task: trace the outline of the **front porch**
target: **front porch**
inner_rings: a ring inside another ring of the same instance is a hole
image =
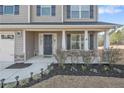
[[[39,59],[34,61],[38,61],[46,59],[44,60],[48,62],[51,55],[51,59],[55,53],[56,55],[56,50],[71,51],[75,50],[82,51],[97,50],[98,48],[98,33],[101,32],[102,32],[102,30],[96,31],[87,30],[83,31],[78,30],[66,31],[65,30],[59,31],[39,31],[39,29],[34,30],[36,31],[32,30],[33,31],[26,30],[24,31],[25,35],[25,42],[24,47],[25,57],[25,61],[29,59],[29,60],[34,58],[37,59],[37,58]],[[109,47],[109,38],[108,31],[104,31],[105,35],[103,36],[105,37],[104,42],[104,49],[108,49]],[[79,56],[80,62],[83,62],[80,57]],[[68,60],[67,63],[71,62],[72,61]]]

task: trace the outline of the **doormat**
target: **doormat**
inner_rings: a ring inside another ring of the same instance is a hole
[[[28,67],[32,65],[32,63],[17,63],[13,64],[7,67],[6,69],[19,69]]]
[[[52,58],[52,56],[49,56],[45,55],[44,58]]]

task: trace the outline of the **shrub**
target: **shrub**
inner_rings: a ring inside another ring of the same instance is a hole
[[[54,54],[54,56],[59,64],[59,67],[60,65],[63,69],[64,68],[64,64],[67,56],[65,51],[59,50],[58,51],[57,49],[56,54]]]
[[[103,51],[104,62],[105,61],[110,63],[110,65],[115,63],[120,60],[121,60],[121,54],[120,49],[115,49],[112,47],[109,49],[107,49]]]

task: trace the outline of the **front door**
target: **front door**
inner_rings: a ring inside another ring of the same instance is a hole
[[[44,47],[43,46],[44,49],[44,55],[52,55],[52,35],[44,35],[44,45],[43,43]]]

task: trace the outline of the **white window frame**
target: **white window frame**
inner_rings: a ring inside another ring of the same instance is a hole
[[[71,34],[71,43],[70,41],[71,45],[70,43],[71,47],[71,50],[76,50],[72,48],[72,42],[75,42],[72,40],[72,36],[75,35],[79,35],[79,42],[78,40],[79,44],[79,49],[75,49],[78,50],[84,49],[84,47],[82,48],[81,44],[82,46],[82,42],[81,38],[85,35],[81,34]]]
[[[6,15],[14,15],[15,6],[13,5],[4,5],[3,8],[3,14]],[[7,7],[8,6],[12,6],[13,8],[13,13],[11,14],[6,14],[5,11],[5,7]]]
[[[52,16],[51,13],[52,15],[51,11],[52,13],[52,7],[53,6],[49,5],[50,11],[50,15],[43,15],[42,12],[42,8],[46,5],[41,5],[40,8],[40,16]]]
[[[90,8],[89,11],[89,18],[83,18],[81,17],[82,5],[76,5],[79,6],[79,12],[78,10],[79,14],[79,18],[74,18],[72,17],[72,13],[73,9],[72,11],[70,7],[70,9],[71,13],[70,11],[70,17],[73,19],[90,19]],[[72,4],[72,6],[73,6],[73,5]]]

